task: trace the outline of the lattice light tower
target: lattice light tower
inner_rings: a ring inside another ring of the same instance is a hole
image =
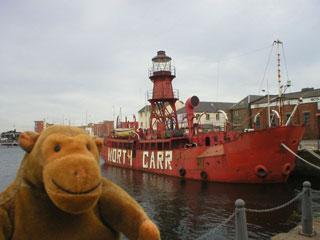
[[[178,91],[172,89],[172,81],[175,77],[175,68],[172,63],[170,57],[165,54],[165,51],[158,51],[156,56],[152,59],[152,66],[149,70],[149,77],[153,84],[153,88],[152,92],[148,91],[148,100],[151,104],[152,109],[150,119],[150,129],[154,129],[155,126],[158,131],[162,132],[170,129],[179,129],[176,110],[175,104],[178,99]],[[172,110],[170,112],[167,107],[170,106]]]

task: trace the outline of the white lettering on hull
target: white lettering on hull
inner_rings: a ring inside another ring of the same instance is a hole
[[[157,154],[157,169],[163,169],[163,164],[162,166],[163,158],[163,151],[158,151]]]
[[[122,149],[108,148],[108,156],[107,160],[110,162],[121,164],[125,165],[127,160],[128,160],[129,165],[132,166],[132,150]]]
[[[172,151],[166,151],[165,154],[165,169],[169,168],[171,171],[172,169],[171,163],[172,159]]]
[[[143,165],[143,168],[148,168],[148,163],[146,163],[146,159],[149,155],[149,152],[145,151],[143,153],[143,163],[142,161]]]
[[[112,154],[112,162],[116,163],[114,162],[116,162],[116,155],[117,149],[113,149]]]
[[[158,151],[155,159],[155,152],[151,151],[150,158],[149,157],[149,153],[148,151],[144,151],[143,154],[143,165],[142,163],[143,168],[150,169],[162,169],[160,170],[167,169],[172,170],[171,161],[172,163],[172,151]],[[163,166],[163,161],[165,161],[165,165],[163,169]],[[164,158],[165,155],[165,160]]]
[[[145,169],[172,170],[172,151],[156,151],[158,152],[152,151],[143,151],[142,156],[142,167]],[[118,163],[119,164],[132,166],[132,150],[123,149],[109,148],[108,149],[108,156],[107,161],[114,163]]]

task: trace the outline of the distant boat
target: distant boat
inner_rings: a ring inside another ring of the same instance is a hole
[[[10,130],[12,131],[2,132],[1,135],[0,142],[2,146],[18,146],[18,139],[21,134],[21,132],[17,132],[16,130]]]
[[[150,173],[159,174],[189,179],[218,182],[243,183],[259,183],[286,182],[289,175],[293,170],[295,157],[282,147],[281,143],[287,145],[292,151],[297,152],[297,148],[305,130],[305,126],[289,126],[281,125],[277,127],[270,127],[263,130],[254,130],[241,133],[230,130],[228,120],[224,131],[214,131],[208,132],[202,131],[201,126],[193,121],[198,118],[194,113],[194,108],[199,107],[200,101],[196,95],[186,100],[186,117],[188,127],[184,129],[179,125],[175,105],[178,97],[172,88],[172,81],[175,77],[175,68],[171,66],[171,58],[165,55],[165,51],[159,51],[156,57],[152,58],[153,66],[149,72],[149,77],[153,84],[152,96],[147,100],[151,103],[150,130],[135,129],[135,135],[129,134],[125,137],[120,137],[118,133],[104,137],[104,146],[101,155],[107,165],[138,170]],[[172,108],[168,112],[168,106]]]

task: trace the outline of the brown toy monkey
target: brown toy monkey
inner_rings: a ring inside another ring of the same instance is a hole
[[[0,195],[0,240],[68,240],[81,240],[120,239],[122,232],[128,239],[149,240],[160,240],[160,233],[155,224],[151,221],[138,203],[119,187],[106,179],[101,177],[99,164],[100,160],[99,153],[103,144],[100,138],[93,139],[80,128],[64,126],[52,126],[43,131],[40,135],[34,132],[24,132],[19,139],[19,144],[26,152],[15,179]]]

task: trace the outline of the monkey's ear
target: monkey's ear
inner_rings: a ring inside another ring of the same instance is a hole
[[[93,139],[97,147],[99,152],[101,152],[103,146],[103,142],[100,138],[96,137],[93,138]]]
[[[19,145],[20,145],[22,149],[28,153],[30,153],[32,150],[37,140],[40,135],[41,134],[31,131],[26,131],[28,132],[23,132],[20,136],[18,142],[19,140]]]

